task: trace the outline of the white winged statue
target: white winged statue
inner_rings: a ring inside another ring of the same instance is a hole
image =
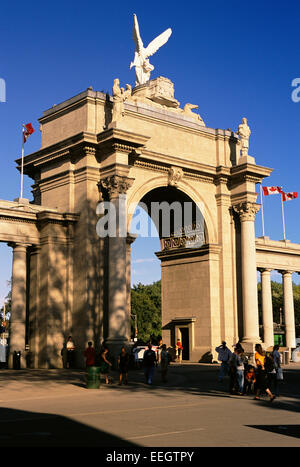
[[[138,21],[135,13],[134,15],[133,38],[136,44],[134,60],[130,65],[130,69],[135,66],[136,76],[136,86],[138,85],[145,84],[150,78],[150,73],[154,70],[154,66],[150,64],[148,57],[153,55],[159,48],[167,42],[172,32],[171,28],[169,28],[161,34],[154,39],[145,49],[140,35]]]

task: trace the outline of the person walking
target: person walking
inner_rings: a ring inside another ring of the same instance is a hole
[[[73,341],[72,336],[69,336],[66,344],[67,354],[67,368],[69,368],[69,369],[74,367],[75,355],[75,345]]]
[[[102,348],[100,367],[100,372],[105,375],[106,383],[107,384],[111,383],[110,382],[109,377],[109,371],[112,366],[111,362],[108,359],[108,354],[109,350],[107,346],[105,345],[103,345],[103,350]]]
[[[129,369],[130,357],[126,350],[127,349],[123,346],[119,355],[118,360],[118,365],[120,373],[119,385],[122,385],[122,381],[124,378],[124,384],[127,385],[128,383],[128,373]]]
[[[262,348],[261,344],[255,344],[255,358],[257,373],[257,386],[255,400],[260,400],[260,392],[265,391],[269,397],[271,403],[275,398],[276,396],[272,394],[271,390],[268,386],[267,376],[267,372],[265,366],[266,361],[266,357],[265,353]]]
[[[161,349],[160,358],[161,376],[163,382],[167,382],[167,374],[169,362],[169,358],[166,346],[167,345],[163,344]]]
[[[154,373],[154,369],[157,361],[155,352],[152,349],[152,345],[150,342],[148,345],[148,349],[145,350],[143,357],[144,373],[147,384],[151,385],[152,384],[152,380]]]
[[[178,362],[181,363],[182,359],[182,355],[183,347],[181,342],[179,338],[177,341],[176,348],[176,353]]]
[[[221,363],[220,372],[219,371],[218,382],[222,382],[224,378],[224,376],[228,374],[229,366],[229,362],[232,355],[232,353],[226,345],[226,341],[223,341],[221,345],[215,348],[215,350],[218,354],[218,359]]]
[[[91,341],[89,341],[88,344],[88,346],[84,352],[84,356],[86,359],[86,368],[90,367],[95,365],[96,352]]]
[[[267,386],[271,391],[274,390],[274,393],[277,398],[278,395],[278,390],[277,385],[278,387],[277,376],[274,362],[273,353],[267,353],[266,356],[265,363],[265,367],[267,375]]]
[[[157,364],[160,364],[161,354],[163,342],[161,338],[158,340],[157,351]]]
[[[63,348],[61,349],[61,353],[63,368],[66,369],[68,368],[68,362],[67,349],[66,344],[64,341]]]

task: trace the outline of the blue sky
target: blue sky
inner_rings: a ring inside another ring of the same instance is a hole
[[[38,119],[46,109],[77,94],[91,85],[96,90],[111,91],[114,78],[119,77],[122,85],[135,82],[135,71],[128,68],[135,53],[132,37],[133,12],[137,14],[141,32],[145,45],[169,26],[173,31],[171,38],[150,60],[156,68],[150,77],[165,76],[172,80],[175,86],[175,97],[183,104],[191,102],[199,105],[199,112],[208,127],[236,129],[245,115],[252,131],[249,152],[258,163],[275,169],[266,185],[282,185],[286,191],[299,191],[300,147],[299,140],[300,104],[292,101],[292,80],[300,76],[299,20],[300,16],[300,4],[292,1],[279,2],[265,1],[240,2],[236,1],[150,1],[107,2],[88,0],[84,2],[62,0],[2,2],[0,21],[0,78],[5,79],[7,90],[7,103],[0,103],[1,136],[0,141],[1,170],[0,175],[0,199],[14,200],[19,194],[20,180],[13,161],[21,154],[21,123],[32,122],[36,130],[26,144],[26,154],[40,148],[40,136]],[[159,263],[152,254],[159,249],[158,239],[139,240],[133,245],[134,282],[150,282],[160,277]],[[266,198],[264,207],[266,235],[278,240],[283,238],[280,197],[275,196]],[[299,227],[299,199],[286,203],[285,210],[287,238],[294,242],[300,242]],[[0,301],[4,294],[11,261],[10,249],[2,245],[0,249],[1,266],[0,281]],[[24,195],[31,199],[31,180],[26,177]],[[261,219],[258,213],[256,224],[256,235],[261,236]]]

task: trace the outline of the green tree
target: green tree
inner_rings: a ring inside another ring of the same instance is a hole
[[[11,289],[5,298],[4,303],[5,301],[5,314],[10,313],[11,313]],[[0,315],[1,319],[3,318],[3,314],[4,308],[3,305],[0,310]],[[11,286],[11,281],[7,281],[8,286]]]
[[[151,339],[151,340],[156,341],[161,335],[161,280],[149,285],[138,284],[133,286],[131,290],[131,314],[137,316],[137,321],[138,339],[146,342]],[[132,335],[134,335],[134,326],[135,324],[134,319],[132,319]]]
[[[275,323],[279,324],[280,320],[284,321],[284,317],[283,292],[283,288],[282,283],[271,281],[272,298],[273,310],[273,318]],[[300,335],[300,284],[296,285],[294,282],[293,285],[294,306],[295,314],[295,320],[296,330],[297,336]],[[262,316],[261,293],[261,284],[259,281],[258,286],[258,299],[259,309],[260,323],[262,323]],[[281,312],[281,318],[279,317]]]

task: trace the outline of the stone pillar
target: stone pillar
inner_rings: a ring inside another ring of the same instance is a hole
[[[250,202],[242,202],[232,208],[239,214],[241,223],[241,251],[242,273],[242,288],[243,310],[243,335],[242,342],[249,345],[245,350],[253,352],[253,346],[257,343],[262,343],[259,334],[258,303],[257,286],[256,252],[255,239],[255,230],[254,226],[255,216],[260,207],[258,204]]]
[[[274,337],[273,314],[272,298],[271,283],[271,276],[270,278],[271,269],[260,269],[261,275],[262,302],[262,313],[263,323],[264,339],[264,343],[267,348],[274,345]]]
[[[128,234],[126,241],[126,271],[127,293],[127,304],[128,326],[128,340],[130,340],[131,334],[131,247],[132,243],[136,240],[137,236],[137,235],[132,234]]]
[[[106,190],[111,206],[109,216],[115,216],[116,220],[115,228],[115,232],[109,236],[108,259],[108,295],[109,299],[108,308],[108,337],[106,341],[111,351],[115,356],[119,353],[121,346],[128,344],[128,330],[130,323],[130,314],[128,313],[127,290],[126,265],[127,261],[126,248],[127,232],[126,209],[126,193],[134,180],[118,175],[112,175],[100,181],[100,185]]]
[[[12,281],[12,306],[10,322],[10,345],[9,364],[9,368],[13,368],[13,357],[14,351],[21,351],[21,368],[26,368],[25,342],[26,332],[26,287],[27,265],[27,245],[21,244],[9,244],[13,249]]]
[[[279,271],[282,273],[283,283],[283,289],[284,311],[285,328],[286,342],[286,346],[289,348],[291,354],[291,349],[296,347],[295,323],[294,308],[294,303],[292,281],[292,272],[288,271]]]

